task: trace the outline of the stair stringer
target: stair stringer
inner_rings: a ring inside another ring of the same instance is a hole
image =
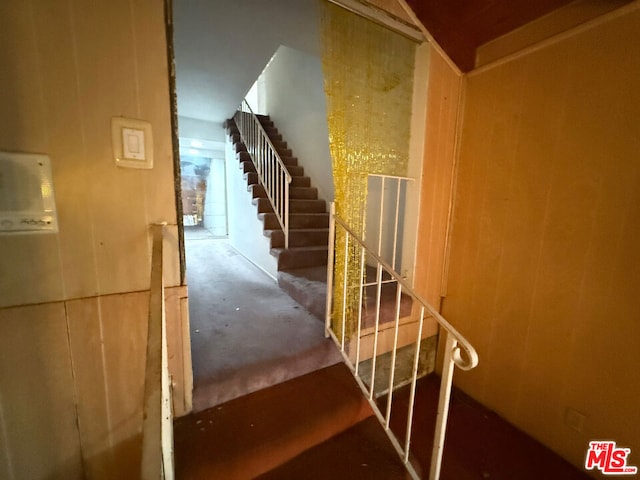
[[[227,188],[228,222],[229,240],[232,246],[264,272],[275,280],[277,279],[278,267],[277,259],[271,254],[269,242],[265,240],[263,223],[258,217],[255,205],[253,205],[251,192],[247,188],[247,183],[240,168],[232,142],[227,135],[225,143],[225,157]]]

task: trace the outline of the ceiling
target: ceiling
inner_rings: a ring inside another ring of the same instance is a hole
[[[571,21],[564,21],[564,30],[628,2],[617,0],[406,0],[420,21],[447,54],[464,73],[471,70],[476,66],[476,50],[482,45],[517,29],[552,12],[573,4],[573,12],[581,11],[579,15],[574,15],[576,21],[572,26]],[[557,26],[550,29],[549,34],[558,33]]]
[[[320,3],[316,0],[215,0],[174,0],[174,39],[176,56],[178,112],[181,117],[181,136],[223,141],[222,122],[230,116],[278,47],[283,44],[318,56],[320,51],[319,29]],[[463,72],[527,46],[526,42],[537,42],[627,3],[632,0],[328,0],[420,41],[424,36],[414,23],[415,17]],[[196,135],[196,122],[205,122],[208,130],[216,133],[210,137]],[[485,55],[487,45],[500,47]],[[490,43],[501,36],[503,41]]]

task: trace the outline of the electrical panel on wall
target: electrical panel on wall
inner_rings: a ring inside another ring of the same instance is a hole
[[[0,234],[58,233],[58,226],[53,185],[49,156],[44,155],[20,153],[0,152]]]

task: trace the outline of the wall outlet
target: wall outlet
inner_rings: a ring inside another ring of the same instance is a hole
[[[567,407],[565,414],[565,425],[570,428],[578,432],[583,432],[585,423],[586,417],[585,415],[570,407]]]

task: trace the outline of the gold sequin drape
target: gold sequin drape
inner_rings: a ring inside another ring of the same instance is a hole
[[[365,204],[367,192],[367,173],[403,176],[407,173],[415,50],[413,42],[383,27],[323,0],[322,5],[322,57],[327,108],[330,147],[333,163],[336,214],[362,237],[364,232]],[[347,256],[346,338],[354,331],[359,295],[358,286],[360,278],[360,250],[351,244]],[[333,319],[335,331],[340,335],[342,322],[343,274],[345,266],[345,234],[339,230],[336,239],[335,287]]]

